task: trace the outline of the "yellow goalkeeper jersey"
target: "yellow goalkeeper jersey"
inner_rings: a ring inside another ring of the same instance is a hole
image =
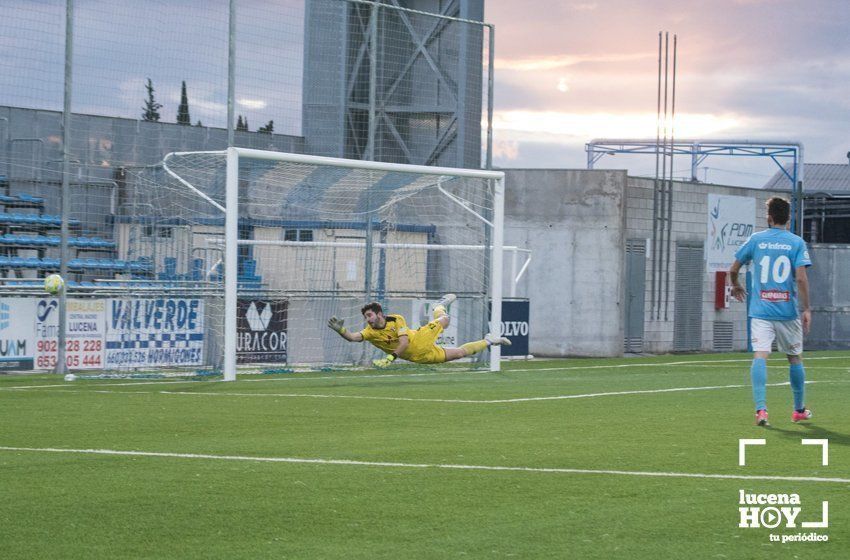
[[[375,329],[368,325],[360,332],[364,340],[369,342],[386,353],[394,353],[399,344],[399,337],[405,335],[409,337],[409,340],[412,344],[413,334],[407,326],[404,318],[401,315],[391,314],[386,316],[386,323],[383,329]]]
[[[399,344],[399,336],[408,335],[409,344],[406,350],[399,355],[400,358],[416,363],[424,364],[445,363],[445,350],[436,345],[437,338],[444,330],[439,320],[434,320],[418,329],[409,329],[402,315],[386,315],[386,326],[382,329],[375,329],[367,325],[360,333],[365,341],[369,342],[388,354],[395,352]]]

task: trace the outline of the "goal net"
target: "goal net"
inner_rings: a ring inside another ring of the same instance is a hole
[[[381,353],[369,344],[350,344],[326,327],[329,317],[343,318],[348,329],[356,332],[365,326],[360,309],[366,302],[379,301],[387,314],[401,314],[412,329],[430,320],[433,305],[446,292],[459,296],[449,309],[452,321],[437,343],[451,347],[482,338],[490,329],[492,304],[494,325],[500,325],[502,249],[503,174],[498,172],[388,164],[232,148],[223,152],[170,153],[160,166],[129,171],[124,214],[115,219],[120,249],[127,259],[151,261],[154,276],[140,279],[137,287],[172,296],[169,301],[195,317],[194,331],[178,333],[189,342],[195,337],[200,366],[223,371],[227,380],[235,377],[236,367],[268,371],[304,366],[315,368],[365,365]],[[469,359],[474,367],[498,368],[498,347]]]

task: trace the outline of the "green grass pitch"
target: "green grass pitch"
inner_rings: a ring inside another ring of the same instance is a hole
[[[754,427],[747,354],[668,356],[622,359],[507,362],[502,372],[466,372],[450,368],[241,376],[236,382],[152,380],[84,380],[66,383],[51,375],[0,377],[0,558],[223,558],[426,558],[725,559],[763,558],[844,559],[850,555],[850,353],[813,352],[806,355],[807,403],[816,415],[808,424],[792,424],[787,362],[777,358],[769,360],[768,394],[771,428]],[[802,502],[796,528],[739,528],[739,491],[754,494],[797,494]],[[767,444],[747,447],[746,466],[738,466],[740,438],[764,438]],[[828,501],[828,528],[802,529],[801,521],[820,521],[823,501]],[[771,539],[814,533],[828,542],[775,542]],[[828,440],[828,466],[822,466],[822,447],[800,444],[803,438]]]

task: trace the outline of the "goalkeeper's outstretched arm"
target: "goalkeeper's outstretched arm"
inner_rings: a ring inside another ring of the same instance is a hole
[[[336,317],[331,317],[328,321],[328,327],[336,332],[346,340],[352,342],[363,342],[363,336],[358,332],[349,332],[344,326],[344,320]]]
[[[396,349],[392,353],[386,354],[384,358],[373,360],[373,365],[379,368],[386,368],[398,358],[400,354],[404,352],[409,347],[409,338],[406,334],[399,336],[399,343]]]

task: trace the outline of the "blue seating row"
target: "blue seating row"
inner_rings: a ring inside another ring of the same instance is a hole
[[[55,236],[22,235],[10,234],[0,235],[0,245],[11,245],[21,247],[58,247],[61,241],[60,237]],[[69,246],[84,249],[114,249],[116,245],[114,242],[98,237],[71,237],[68,241]]]
[[[0,213],[0,224],[17,225],[52,226],[61,226],[62,221],[61,216],[57,216],[45,214],[39,215],[35,214],[15,213]],[[70,226],[79,226],[81,222],[77,219],[69,219],[68,222]]]
[[[92,270],[106,270],[114,272],[120,272],[143,273],[150,272],[150,264],[143,261],[129,261],[106,259],[72,259],[68,264],[68,268],[75,271]],[[60,260],[55,258],[19,257],[0,257],[0,268],[25,269],[58,270],[60,266]]]
[[[44,198],[40,197],[37,197],[22,193],[17,195],[4,195],[0,194],[0,204],[11,206],[42,207],[44,203]]]

